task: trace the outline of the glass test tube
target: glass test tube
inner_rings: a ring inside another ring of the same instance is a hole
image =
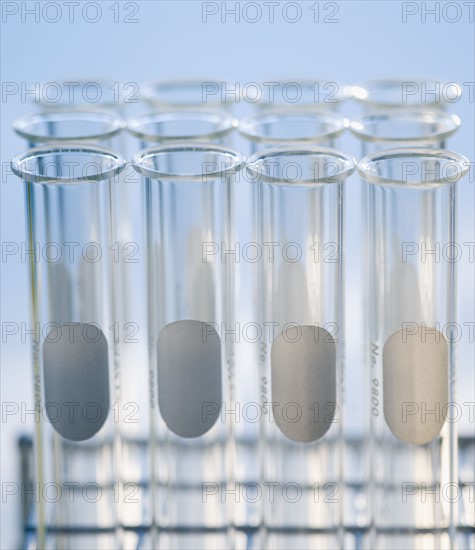
[[[85,110],[97,109],[114,111],[123,114],[127,106],[138,102],[138,84],[131,82],[125,83],[112,79],[90,77],[92,78],[80,78],[60,79],[48,82],[37,83],[32,98],[33,103],[45,110],[72,110],[76,109]]]
[[[295,108],[306,109],[339,109],[342,103],[350,97],[350,88],[338,81],[320,79],[316,80],[281,80],[251,83],[243,90],[243,98],[260,109],[291,109]]]
[[[185,109],[176,111],[160,113],[153,113],[136,117],[128,121],[127,127],[129,132],[140,140],[141,148],[145,148],[156,144],[180,141],[193,141],[213,143],[230,146],[231,135],[239,122],[226,112],[202,110]]]
[[[361,158],[373,152],[396,147],[424,147],[445,148],[446,140],[458,131],[462,120],[456,115],[437,110],[406,108],[394,108],[389,110],[370,113],[353,120],[350,125],[351,132],[361,141]]]
[[[242,136],[246,138],[250,145],[251,155],[262,149],[273,147],[279,147],[287,144],[292,145],[320,145],[334,148],[336,139],[345,131],[349,124],[347,120],[331,112],[293,109],[294,110],[278,110],[248,117],[240,121],[239,130]]]
[[[213,111],[193,109],[182,109],[171,112],[154,113],[138,116],[128,121],[127,128],[130,134],[139,141],[141,149],[154,145],[184,141],[191,142],[203,142],[230,145],[232,134],[237,122],[230,114],[222,111]],[[147,442],[150,429],[147,422],[142,424],[148,429],[144,436],[144,430],[139,430]],[[135,186],[135,195],[143,194],[144,190]],[[148,473],[144,476],[143,483],[148,487]],[[150,509],[145,523],[150,523]],[[133,289],[132,279],[126,288]],[[142,468],[142,474],[146,473],[147,469]],[[161,163],[167,162],[164,158]],[[142,240],[144,247],[146,243]],[[135,309],[135,300],[133,305]]]
[[[248,176],[261,188],[260,213],[261,239],[263,250],[261,326],[262,332],[260,386],[262,413],[260,501],[262,505],[264,540],[260,543],[267,548],[284,548],[343,547],[341,470],[342,464],[341,412],[342,408],[342,292],[343,182],[355,170],[352,158],[331,149],[308,147],[285,147],[263,151],[252,156],[248,165]]]
[[[386,110],[400,107],[438,109],[445,109],[451,104],[456,103],[461,99],[462,91],[460,84],[453,82],[446,82],[432,78],[420,78],[409,77],[405,78],[386,78],[369,80],[358,84],[351,87],[351,95],[367,112],[381,109]]]
[[[370,221],[367,242],[370,251],[369,274],[371,289],[369,335],[370,387],[371,429],[369,445],[370,467],[370,504],[372,527],[369,548],[433,549],[454,547],[456,520],[457,444],[456,423],[450,421],[450,404],[455,402],[455,360],[453,332],[455,324],[455,263],[434,253],[438,244],[455,244],[456,182],[468,171],[468,160],[446,150],[423,148],[406,148],[376,152],[365,157],[358,165],[360,176],[371,185],[369,205]]]
[[[287,109],[263,111],[259,114],[247,117],[240,121],[239,130],[245,142],[243,146],[245,153],[251,155],[268,148],[282,146],[316,146],[334,147],[339,137],[348,126],[348,121],[333,112],[304,109]],[[257,256],[254,251],[262,245],[262,240],[259,234],[259,217],[260,187],[246,177],[240,186],[240,196],[243,206],[250,214],[252,221],[242,232],[241,244],[242,260],[239,265],[240,275],[240,327],[252,327],[254,323],[259,322],[259,305],[261,294],[261,275],[262,261],[256,261]],[[262,344],[255,340],[249,331],[249,337],[244,339],[240,346],[244,360],[239,372],[247,374],[236,378],[238,401],[242,403],[242,407],[254,402],[260,403],[260,396],[257,364],[259,364]],[[243,462],[247,468],[238,468],[238,480],[245,488],[247,483],[259,483],[261,473],[252,457],[256,454],[260,436],[260,427],[258,423],[244,421],[237,426],[236,439],[238,451],[248,449],[249,459]],[[243,499],[238,508],[238,524],[251,525],[258,525],[260,513],[261,503],[250,499]],[[256,380],[251,385],[248,380]]]
[[[116,238],[109,243],[108,253],[112,255],[115,266],[115,301],[113,325],[116,348],[116,359],[120,361],[120,374],[121,400],[115,404],[115,418],[121,437],[121,449],[117,449],[121,478],[116,480],[124,491],[121,495],[121,506],[119,510],[119,521],[122,526],[138,527],[150,524],[150,506],[147,506],[149,473],[146,464],[146,443],[148,435],[148,411],[143,396],[147,391],[148,383],[147,368],[147,342],[144,286],[146,285],[143,252],[136,229],[132,237],[130,229],[137,215],[141,218],[143,205],[139,205],[140,196],[134,183],[135,193],[131,194],[131,185],[125,170],[120,175],[120,184],[114,187],[114,211],[125,212],[118,208],[122,202],[128,205],[127,216],[121,215],[118,226],[114,223],[117,233]],[[63,110],[28,115],[14,121],[13,126],[17,134],[26,139],[30,147],[42,144],[59,144],[69,141],[100,145],[114,149],[120,145],[121,133],[126,123],[112,112],[96,110],[88,111],[75,110],[71,111]],[[51,208],[51,194],[45,194],[46,208]]]
[[[119,152],[126,158],[130,157],[126,132],[119,132],[112,142],[105,141],[96,119],[97,128],[93,127],[92,115],[80,114],[81,119],[76,121],[75,116],[71,111],[87,112],[98,111],[114,113],[124,119],[129,109],[140,102],[139,85],[135,82],[122,82],[114,78],[80,77],[72,77],[53,80],[36,84],[31,98],[33,103],[45,111],[54,111],[52,118],[47,122],[45,114],[39,116],[44,118],[46,127],[35,125],[36,130],[51,137],[60,133],[63,138],[66,131],[73,141],[79,140],[89,143],[98,143]],[[133,169],[128,166],[121,175],[121,182],[115,197],[118,222],[117,229],[116,258],[120,257],[120,261],[123,271],[120,276],[128,290],[121,291],[126,309],[124,321],[118,320],[123,332],[124,323],[139,323],[143,314],[135,305],[131,308],[126,305],[125,300],[130,295],[134,303],[138,305],[137,292],[130,292],[134,285],[134,280],[139,281],[143,279],[140,269],[144,262],[141,258],[143,234],[140,217],[136,215],[143,207],[141,194],[137,192],[137,187],[131,175]],[[132,347],[129,340],[124,348],[124,352]],[[105,114],[101,114],[104,124],[108,125]],[[94,134],[88,137],[84,135],[85,130]],[[60,118],[60,110],[65,112],[64,118]],[[139,288],[141,283],[136,283],[134,288]],[[121,334],[122,339],[127,338],[127,334]],[[96,134],[99,129],[100,137]],[[86,115],[89,120],[85,121]]]
[[[119,524],[127,528],[125,546],[136,546],[137,532],[150,526],[151,520],[149,484],[151,479],[148,464],[147,441],[149,430],[147,401],[144,397],[148,389],[147,358],[146,286],[143,190],[137,186],[135,170],[129,164],[120,175],[120,183],[115,187],[113,198],[117,219],[115,239],[109,245],[116,271],[116,304],[114,324],[117,358],[120,357],[121,395],[114,412],[117,426],[121,430],[119,461],[121,476],[117,481],[123,491],[120,496]],[[33,99],[45,112],[24,117],[16,121],[14,129],[32,145],[70,141],[99,144],[130,157],[123,119],[129,107],[138,102],[138,85],[132,82],[123,83],[108,79],[83,79],[79,78],[40,84]]]
[[[233,425],[227,412],[233,401],[234,369],[231,340],[224,337],[230,322],[230,302],[233,267],[230,262],[224,262],[221,249],[228,241],[230,187],[243,162],[242,157],[228,148],[203,143],[181,142],[145,149],[134,156],[134,167],[143,177],[147,201],[149,327],[151,432],[150,441],[154,467],[154,524],[158,529],[160,547],[175,548],[194,547],[231,547],[232,501],[221,502],[222,485],[233,479]]]
[[[29,148],[50,143],[58,143],[66,141],[72,141],[93,144],[98,144],[102,146],[112,148],[116,143],[115,138],[125,129],[125,122],[116,115],[110,112],[96,110],[90,111],[80,110],[47,111],[43,113],[26,115],[14,121],[13,126],[16,133],[27,141]]]
[[[134,82],[122,82],[108,78],[82,78],[57,79],[53,81],[38,83],[34,86],[34,93],[30,96],[31,102],[44,111],[84,111],[88,112],[97,110],[113,112],[124,119],[129,108],[140,102],[139,85]],[[127,145],[125,133],[120,133],[118,139],[114,139],[114,150],[117,150],[128,159]],[[118,212],[119,217],[128,216],[130,211],[119,208]]]
[[[163,111],[173,111],[184,107],[195,108],[223,109],[230,110],[235,103],[239,101],[239,92],[236,93],[236,86],[232,83],[228,83],[218,79],[191,79],[165,79],[148,82],[142,85],[141,90],[141,96],[149,105],[158,110]]]
[[[125,159],[109,150],[94,146],[66,143],[35,148],[15,157],[12,162],[12,171],[24,181],[25,190],[32,314],[36,335],[33,350],[33,370],[35,409],[36,478],[39,495],[36,508],[37,544],[40,548],[75,548],[80,532],[88,534],[91,548],[119,547],[116,500],[117,488],[117,432],[112,408],[118,397],[117,379],[118,375],[112,326],[114,318],[114,276],[109,254],[109,245],[113,236],[113,189],[117,176],[124,169]],[[48,529],[52,532],[51,540],[45,540]]]
[[[388,110],[368,113],[359,117],[351,122],[350,129],[354,136],[360,140],[361,158],[371,153],[397,147],[421,147],[444,148],[448,138],[458,131],[461,121],[457,115],[450,114],[445,111],[415,108],[394,108]],[[368,482],[372,470],[367,454],[369,450],[366,444],[369,437],[369,414],[365,421],[364,433],[347,442],[347,465],[346,472],[349,477],[347,484],[347,491],[354,491],[353,496],[349,501],[347,524],[360,528],[371,524],[369,505]],[[371,210],[370,199],[373,185],[362,179],[361,194],[362,205],[361,232],[362,238],[355,241],[352,249],[356,253],[355,258],[363,258],[362,266],[370,266],[370,250],[364,236],[369,233]],[[366,369],[370,368],[370,350],[366,344],[369,333],[369,317],[365,314],[362,319],[358,319],[362,324],[362,361]],[[372,289],[370,278],[362,273],[364,295],[359,303],[361,311],[369,311],[371,301]]]

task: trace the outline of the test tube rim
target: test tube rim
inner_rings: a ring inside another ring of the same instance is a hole
[[[12,126],[14,130],[19,136],[32,142],[44,143],[81,142],[87,142],[91,140],[106,140],[114,137],[126,128],[126,122],[114,113],[102,110],[88,110],[76,109],[69,111],[65,109],[57,111],[44,111],[40,113],[31,113],[18,118],[14,120]],[[48,122],[48,118],[52,122],[60,122],[54,118],[65,117],[70,117],[70,121],[72,121],[84,115],[84,120],[91,119],[91,121],[109,123],[111,128],[106,131],[98,133],[90,133],[83,136],[60,136],[62,137],[49,136],[25,130],[24,128],[29,122],[31,125],[42,122]]]
[[[351,97],[360,104],[370,106],[374,108],[381,108],[386,109],[402,107],[413,108],[416,106],[422,108],[425,106],[428,108],[437,108],[438,104],[441,108],[445,108],[446,104],[451,102],[441,101],[443,102],[434,101],[414,103],[407,103],[390,101],[386,101],[375,99],[371,99],[371,87],[374,95],[374,89],[378,86],[387,86],[401,85],[405,82],[422,84],[433,83],[431,84],[443,83],[444,85],[451,84],[456,85],[458,89],[457,100],[461,98],[462,92],[460,84],[456,82],[443,81],[442,79],[414,77],[393,77],[383,78],[385,77],[366,80],[353,85],[350,88]]]
[[[349,120],[329,110],[323,110],[296,108],[297,109],[273,110],[267,111],[246,117],[240,121],[239,128],[241,135],[250,140],[259,143],[271,143],[277,146],[292,143],[307,144],[318,143],[339,137],[349,126]],[[334,122],[334,129],[328,132],[308,137],[296,138],[278,138],[259,134],[251,130],[251,125],[253,121],[263,121],[266,119],[277,118],[279,117],[323,117],[330,119]]]
[[[206,82],[218,83],[226,85],[230,82],[223,79],[177,78],[166,78],[162,79],[157,79],[142,83],[140,95],[148,104],[160,108],[169,108],[178,109],[188,107],[186,106],[205,109],[210,107],[204,102],[199,103],[191,102],[183,102],[165,99],[161,99],[159,94],[157,94],[157,90],[178,87],[190,87],[198,85],[202,85]],[[216,104],[222,104],[229,105],[236,102],[236,100],[216,100],[209,103],[215,108]]]
[[[232,174],[238,172],[243,166],[245,162],[245,158],[242,154],[235,150],[227,147],[211,144],[204,142],[173,142],[167,144],[149,147],[140,151],[133,156],[132,163],[133,167],[138,173],[151,180],[163,180],[167,181],[172,180],[195,182],[204,182],[204,177],[207,179],[217,179],[227,174]],[[218,153],[234,158],[236,162],[224,169],[206,173],[180,174],[160,171],[155,169],[151,169],[143,166],[143,161],[148,158],[157,154],[170,153],[179,153],[184,151],[191,152],[196,151]]]
[[[121,173],[127,164],[126,160],[123,156],[116,152],[106,148],[94,145],[72,142],[68,142],[60,145],[50,144],[29,149],[15,156],[11,162],[11,168],[14,174],[22,179],[23,181],[49,184],[66,185],[73,185],[83,183],[91,183],[109,180]],[[115,161],[115,165],[108,168],[95,175],[89,175],[77,177],[54,177],[38,174],[21,168],[22,164],[31,159],[37,157],[63,153],[86,153],[109,158]]]
[[[96,102],[75,103],[71,102],[62,102],[60,101],[52,103],[41,99],[39,92],[35,93],[34,98],[29,101],[40,106],[46,110],[82,110],[86,109],[97,110],[109,109],[114,110],[128,104],[125,97],[125,90],[126,84],[133,84],[123,82],[117,79],[105,77],[96,78],[79,77],[81,78],[64,78],[57,81],[43,82],[38,83],[40,90],[44,89],[45,86],[52,83],[62,85],[67,83],[72,84],[79,84],[84,86],[88,84],[98,84],[102,90],[109,89],[113,86],[117,85],[119,101],[103,101],[100,99]]]
[[[356,170],[356,161],[353,156],[347,154],[332,148],[322,147],[308,147],[286,146],[284,147],[270,148],[256,153],[249,158],[247,163],[246,168],[255,182],[262,182],[294,187],[301,186],[310,187],[308,186],[317,185],[338,183],[347,179]],[[323,176],[319,178],[307,179],[300,179],[297,183],[289,181],[288,179],[265,175],[256,171],[251,167],[256,165],[258,161],[266,157],[288,156],[286,155],[304,155],[325,156],[335,158],[343,162],[343,169],[329,177]]]
[[[286,85],[293,84],[297,84],[302,87],[306,87],[307,85],[324,84],[332,83],[338,85],[338,100],[334,102],[310,103],[305,103],[301,104],[297,102],[293,103],[274,103],[263,100],[254,101],[245,100],[249,103],[256,105],[257,108],[264,110],[295,109],[301,108],[310,110],[315,109],[321,109],[326,110],[334,108],[352,97],[352,87],[337,80],[320,78],[316,79],[302,78],[297,78],[293,79],[286,79],[283,83],[279,82],[277,83]],[[273,79],[268,79],[256,83],[257,85],[262,86],[267,82],[274,83]],[[295,108],[291,106],[295,104]]]
[[[436,188],[446,184],[451,184],[456,183],[465,177],[469,169],[469,160],[463,155],[449,150],[443,149],[412,147],[406,147],[404,148],[393,148],[371,153],[362,158],[357,165],[357,173],[366,181],[373,184],[402,187],[407,189]],[[375,175],[370,166],[377,161],[400,158],[402,157],[427,157],[440,158],[446,160],[452,160],[462,167],[458,179],[453,181],[428,182],[413,180],[409,183],[396,179],[387,178],[382,176]]]
[[[403,144],[413,143],[418,144],[443,140],[453,135],[459,128],[461,124],[461,119],[456,114],[452,114],[439,110],[421,109],[423,110],[401,109],[394,108],[390,110],[386,110],[368,113],[352,120],[349,125],[349,129],[354,136],[363,141],[369,142],[392,143],[399,143]],[[414,116],[414,121],[425,122],[428,118],[432,117],[434,123],[438,123],[437,118],[443,123],[447,123],[446,127],[442,130],[418,136],[402,137],[392,137],[388,135],[381,136],[375,135],[365,131],[365,124],[371,120],[376,118],[387,119],[392,118],[397,121]]]
[[[231,115],[224,111],[200,109],[176,109],[172,111],[165,111],[153,112],[132,118],[127,121],[127,131],[132,135],[138,138],[148,141],[153,141],[158,143],[186,141],[192,141],[204,139],[209,140],[220,138],[228,134],[233,130],[238,127],[238,120]],[[139,123],[144,124],[146,120],[152,121],[153,119],[164,118],[169,118],[182,115],[184,119],[187,116],[216,118],[219,122],[219,128],[203,134],[197,134],[186,136],[171,136],[152,134],[138,129]]]

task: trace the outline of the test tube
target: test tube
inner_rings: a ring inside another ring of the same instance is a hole
[[[141,148],[145,148],[162,143],[182,141],[193,141],[213,143],[224,145],[228,145],[233,131],[238,125],[238,121],[226,112],[190,109],[183,109],[178,111],[158,113],[153,113],[136,117],[128,121],[128,131],[140,141]]]
[[[88,533],[91,548],[119,547],[119,534],[117,519],[117,430],[111,409],[118,400],[120,389],[117,385],[118,373],[112,328],[114,320],[114,274],[108,248],[114,233],[113,190],[116,178],[124,168],[125,159],[109,150],[91,145],[65,143],[34,148],[15,157],[12,162],[12,171],[23,180],[25,191],[32,320],[35,330],[33,353],[33,371],[35,414],[36,478],[38,495],[36,511],[37,547],[74,548],[81,533]],[[52,540],[46,540],[47,532],[51,534]]]
[[[134,167],[141,176],[146,192],[148,249],[149,347],[151,428],[150,449],[153,456],[154,526],[153,537],[160,537],[151,545],[170,548],[199,547],[232,547],[232,502],[221,499],[223,485],[233,479],[233,425],[227,412],[233,401],[234,367],[231,340],[226,338],[226,328],[230,323],[230,303],[233,263],[222,261],[221,249],[229,240],[230,187],[237,176],[243,160],[239,154],[222,146],[191,142],[181,142],[144,149],[133,157]]]
[[[329,110],[295,109],[282,109],[262,110],[259,114],[246,117],[240,121],[239,130],[244,142],[243,147],[246,154],[253,154],[272,147],[293,146],[309,147],[319,145],[332,148],[349,123],[338,114]],[[258,308],[262,289],[261,276],[262,261],[256,261],[257,256],[253,253],[262,245],[262,239],[259,233],[259,219],[260,187],[246,177],[240,186],[240,198],[242,208],[247,210],[252,221],[242,230],[240,239],[243,261],[239,263],[241,295],[239,301],[241,311],[240,322],[242,327],[252,327],[259,319],[259,312]],[[246,376],[238,376],[236,381],[237,387],[238,401],[250,407],[249,403],[260,402],[260,386],[256,378],[259,374],[254,366],[260,362],[262,344],[255,340],[250,333],[250,337],[243,340],[240,346],[245,361],[241,361],[240,373],[246,373]],[[239,423],[236,432],[236,443],[239,450],[256,453],[260,437],[259,424],[248,421]],[[258,525],[260,502],[253,502],[250,498],[242,501],[237,509],[239,513],[239,523],[250,525]],[[238,480],[244,487],[250,483],[260,483],[260,473],[251,461],[246,461],[247,468],[238,470]],[[248,384],[251,379],[256,379],[255,384]]]
[[[43,110],[71,110],[76,109],[85,110],[98,109],[115,111],[122,115],[128,106],[137,103],[139,99],[139,87],[137,83],[131,82],[126,83],[107,78],[86,78],[57,79],[53,81],[36,83],[32,92],[31,101]]]
[[[182,109],[171,112],[157,113],[151,113],[136,117],[128,121],[127,127],[130,134],[138,140],[141,148],[167,143],[184,142],[199,142],[231,145],[232,133],[238,122],[230,114],[224,111],[216,111],[200,110],[196,109]],[[138,277],[134,276],[127,285],[132,294],[136,294],[133,283]],[[148,468],[142,468],[143,482],[148,486]],[[134,185],[134,194],[136,198],[144,192],[143,188]],[[150,523],[149,513],[147,513],[145,524]],[[142,424],[150,430],[149,426],[142,421]],[[145,246],[145,239],[141,239],[141,243]],[[140,430],[142,438],[145,431]],[[163,158],[161,164],[167,161]],[[134,295],[134,305],[137,299]],[[169,169],[173,169],[172,163]],[[232,293],[232,287],[228,291]],[[229,307],[233,306],[230,301]]]
[[[370,511],[371,517],[370,548],[432,549],[453,548],[456,527],[457,439],[456,422],[451,421],[451,404],[455,403],[455,341],[453,337],[456,318],[455,263],[448,257],[438,257],[436,247],[455,244],[456,184],[468,171],[468,160],[447,150],[424,148],[401,148],[372,153],[360,161],[357,171],[370,185],[370,221],[366,244],[370,250],[369,277],[371,288],[369,333],[370,389],[368,406],[371,410],[371,428],[369,446],[370,468]]]
[[[370,113],[364,115],[352,121],[350,125],[351,132],[361,141],[361,158],[373,152],[396,147],[424,147],[445,148],[446,140],[458,131],[461,121],[457,115],[435,110],[407,108],[394,108],[389,110]]]
[[[460,84],[453,82],[447,82],[439,79],[414,77],[384,78],[368,80],[351,87],[351,96],[362,106],[365,111],[384,110],[400,107],[438,109],[446,109],[452,104],[456,103],[461,99],[462,91]]]
[[[258,109],[291,109],[295,108],[306,109],[322,109],[339,110],[343,102],[350,97],[350,88],[340,82],[327,79],[306,79],[284,80],[280,79],[275,81],[268,81],[256,83],[250,83],[243,89],[242,94],[247,101]]]
[[[65,110],[61,111],[48,111],[38,114],[30,114],[17,119],[13,122],[13,127],[16,133],[27,141],[29,148],[50,143],[57,143],[68,141],[96,144],[111,148],[116,144],[115,138],[125,129],[125,122],[115,114],[107,111]]]
[[[146,457],[146,444],[148,433],[148,411],[143,398],[148,386],[147,367],[146,302],[144,287],[146,281],[144,247],[140,225],[136,218],[141,219],[143,208],[142,195],[125,169],[119,177],[121,182],[114,187],[114,193],[110,199],[114,201],[113,210],[117,213],[116,236],[109,244],[107,253],[112,255],[115,269],[115,292],[114,338],[116,346],[116,357],[120,359],[120,371],[121,401],[115,404],[114,414],[121,437],[121,448],[118,458],[124,477],[120,482],[124,489],[119,510],[119,523],[128,527],[143,527],[150,524],[149,509],[147,505],[149,476]],[[42,144],[60,144],[70,141],[86,144],[98,144],[115,150],[120,147],[122,131],[126,123],[113,112],[96,110],[83,111],[79,110],[47,111],[40,114],[30,114],[14,121],[13,126],[17,134],[26,139],[30,147]],[[51,208],[51,193],[46,193],[45,198],[47,209]]]
[[[370,153],[398,147],[419,147],[444,148],[448,139],[459,130],[461,122],[459,117],[442,110],[401,107],[395,107],[387,110],[367,113],[353,120],[350,125],[350,130],[360,143],[361,151],[361,158]],[[347,440],[347,490],[353,497],[349,500],[347,524],[360,528],[364,526],[369,527],[371,520],[369,506],[369,479],[371,469],[366,442],[369,438],[370,418],[369,414],[365,417],[364,427],[354,432],[355,437]],[[369,233],[371,213],[370,199],[373,185],[363,180],[360,188],[353,191],[360,193],[361,211],[360,224],[352,234],[362,238],[355,238],[350,249],[352,255],[352,263],[357,265],[353,272],[362,283],[364,292],[353,297],[358,300],[358,311],[368,311],[371,303],[372,283],[365,270],[370,261],[370,251],[364,236]],[[360,344],[358,351],[363,358],[353,370],[355,376],[364,373],[356,370],[370,369],[370,350],[366,344],[369,336],[369,316],[360,314],[353,319],[359,323],[361,336],[357,339]],[[369,393],[365,399],[372,399]],[[353,304],[353,315],[356,308]]]
[[[157,110],[162,111],[172,111],[182,108],[208,108],[213,110],[220,109],[230,110],[240,99],[239,90],[236,93],[236,85],[218,79],[208,79],[189,78],[185,79],[165,79],[148,82],[141,86],[141,97],[151,106]]]
[[[63,111],[109,111],[125,119],[129,110],[140,102],[139,85],[135,82],[123,82],[110,78],[93,78],[78,77],[74,78],[63,78],[46,82],[37,83],[32,87],[30,100],[43,111],[52,111],[56,112]],[[127,136],[126,132],[121,132],[118,137],[114,139],[113,149],[119,151],[125,158],[129,158]],[[131,217],[130,210],[126,205],[130,194],[126,190],[118,199],[118,214],[121,219]],[[127,179],[128,169],[123,177]]]
[[[287,146],[259,152],[249,159],[248,177],[262,189],[259,210],[263,254],[261,319],[262,335],[260,374],[261,405],[263,410],[261,422],[261,468],[262,546],[268,548],[286,548],[343,547],[342,512],[342,381],[343,328],[342,323],[343,294],[342,281],[343,209],[344,181],[354,170],[355,162],[351,157],[328,148]]]
[[[320,145],[328,147],[334,147],[337,138],[345,131],[349,124],[347,120],[332,112],[292,109],[285,110],[274,110],[245,118],[240,123],[239,130],[241,134],[250,144],[251,155],[264,148],[277,147],[285,145]]]

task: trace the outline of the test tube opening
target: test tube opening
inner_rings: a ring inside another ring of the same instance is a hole
[[[401,107],[400,106],[445,109],[447,104],[457,102],[462,94],[461,85],[455,82],[445,82],[432,78],[400,77],[402,78],[386,78],[369,80],[351,87],[351,95],[358,102],[366,107],[371,109]]]
[[[251,157],[247,166],[248,173],[252,180],[285,185],[309,185],[341,182],[354,172],[355,166],[355,160],[350,156],[328,148],[316,148],[280,147],[256,154]]]
[[[12,171],[24,181],[56,184],[76,184],[109,180],[118,175],[124,169],[126,162],[124,158],[105,148],[93,146],[85,146],[73,143],[68,143],[61,146],[43,146],[34,148],[13,158],[11,166]]]
[[[378,184],[404,185],[408,188],[415,187],[419,188],[424,186],[428,187],[453,183],[457,182],[467,174],[470,164],[467,158],[456,153],[440,149],[416,148],[410,148],[392,149],[367,155],[358,165],[358,171],[362,178],[371,183]]]
[[[296,110],[284,111],[275,111],[261,115],[248,117],[240,123],[240,132],[250,141],[272,143],[276,145],[288,142],[302,142],[321,143],[337,137],[343,133],[348,125],[347,120],[332,113],[303,110],[300,112]]]
[[[214,111],[201,111],[183,110],[164,113],[154,113],[136,117],[128,122],[128,129],[130,133],[144,141],[160,142],[165,141],[183,141],[187,140],[208,141],[222,137],[232,131],[237,125],[237,121],[231,116],[226,113]]]
[[[219,79],[166,79],[149,82],[143,85],[141,95],[146,102],[159,108],[182,107],[192,106],[203,108],[216,107],[217,104],[229,105],[237,101],[236,97],[233,93],[227,94],[224,92],[228,89],[233,89],[233,86]]]
[[[254,104],[260,109],[272,110],[301,108],[310,109],[338,109],[342,102],[346,101],[351,95],[351,88],[335,80],[319,78],[314,80],[306,79],[272,79],[259,83],[250,83],[243,97],[250,103]]]
[[[439,111],[394,109],[389,111],[368,114],[352,121],[350,125],[351,132],[359,139],[370,142],[415,144],[424,146],[425,143],[439,143],[454,134],[459,128],[461,121],[457,115],[449,114]]]
[[[104,141],[115,136],[125,128],[125,122],[111,113],[98,111],[78,111],[49,111],[38,114],[31,114],[20,118],[14,121],[13,128],[17,134],[33,143],[72,141]]]
[[[41,83],[35,87],[35,92],[30,101],[46,110],[69,110],[100,109],[121,109],[129,103],[137,103],[137,96],[138,85],[132,82],[124,83],[111,78],[65,78]]]
[[[229,173],[237,172],[243,163],[243,158],[239,153],[224,147],[194,143],[177,143],[175,144],[148,148],[136,154],[133,159],[134,168],[145,177],[152,179],[183,179],[187,181],[203,181],[208,178],[218,179]]]

